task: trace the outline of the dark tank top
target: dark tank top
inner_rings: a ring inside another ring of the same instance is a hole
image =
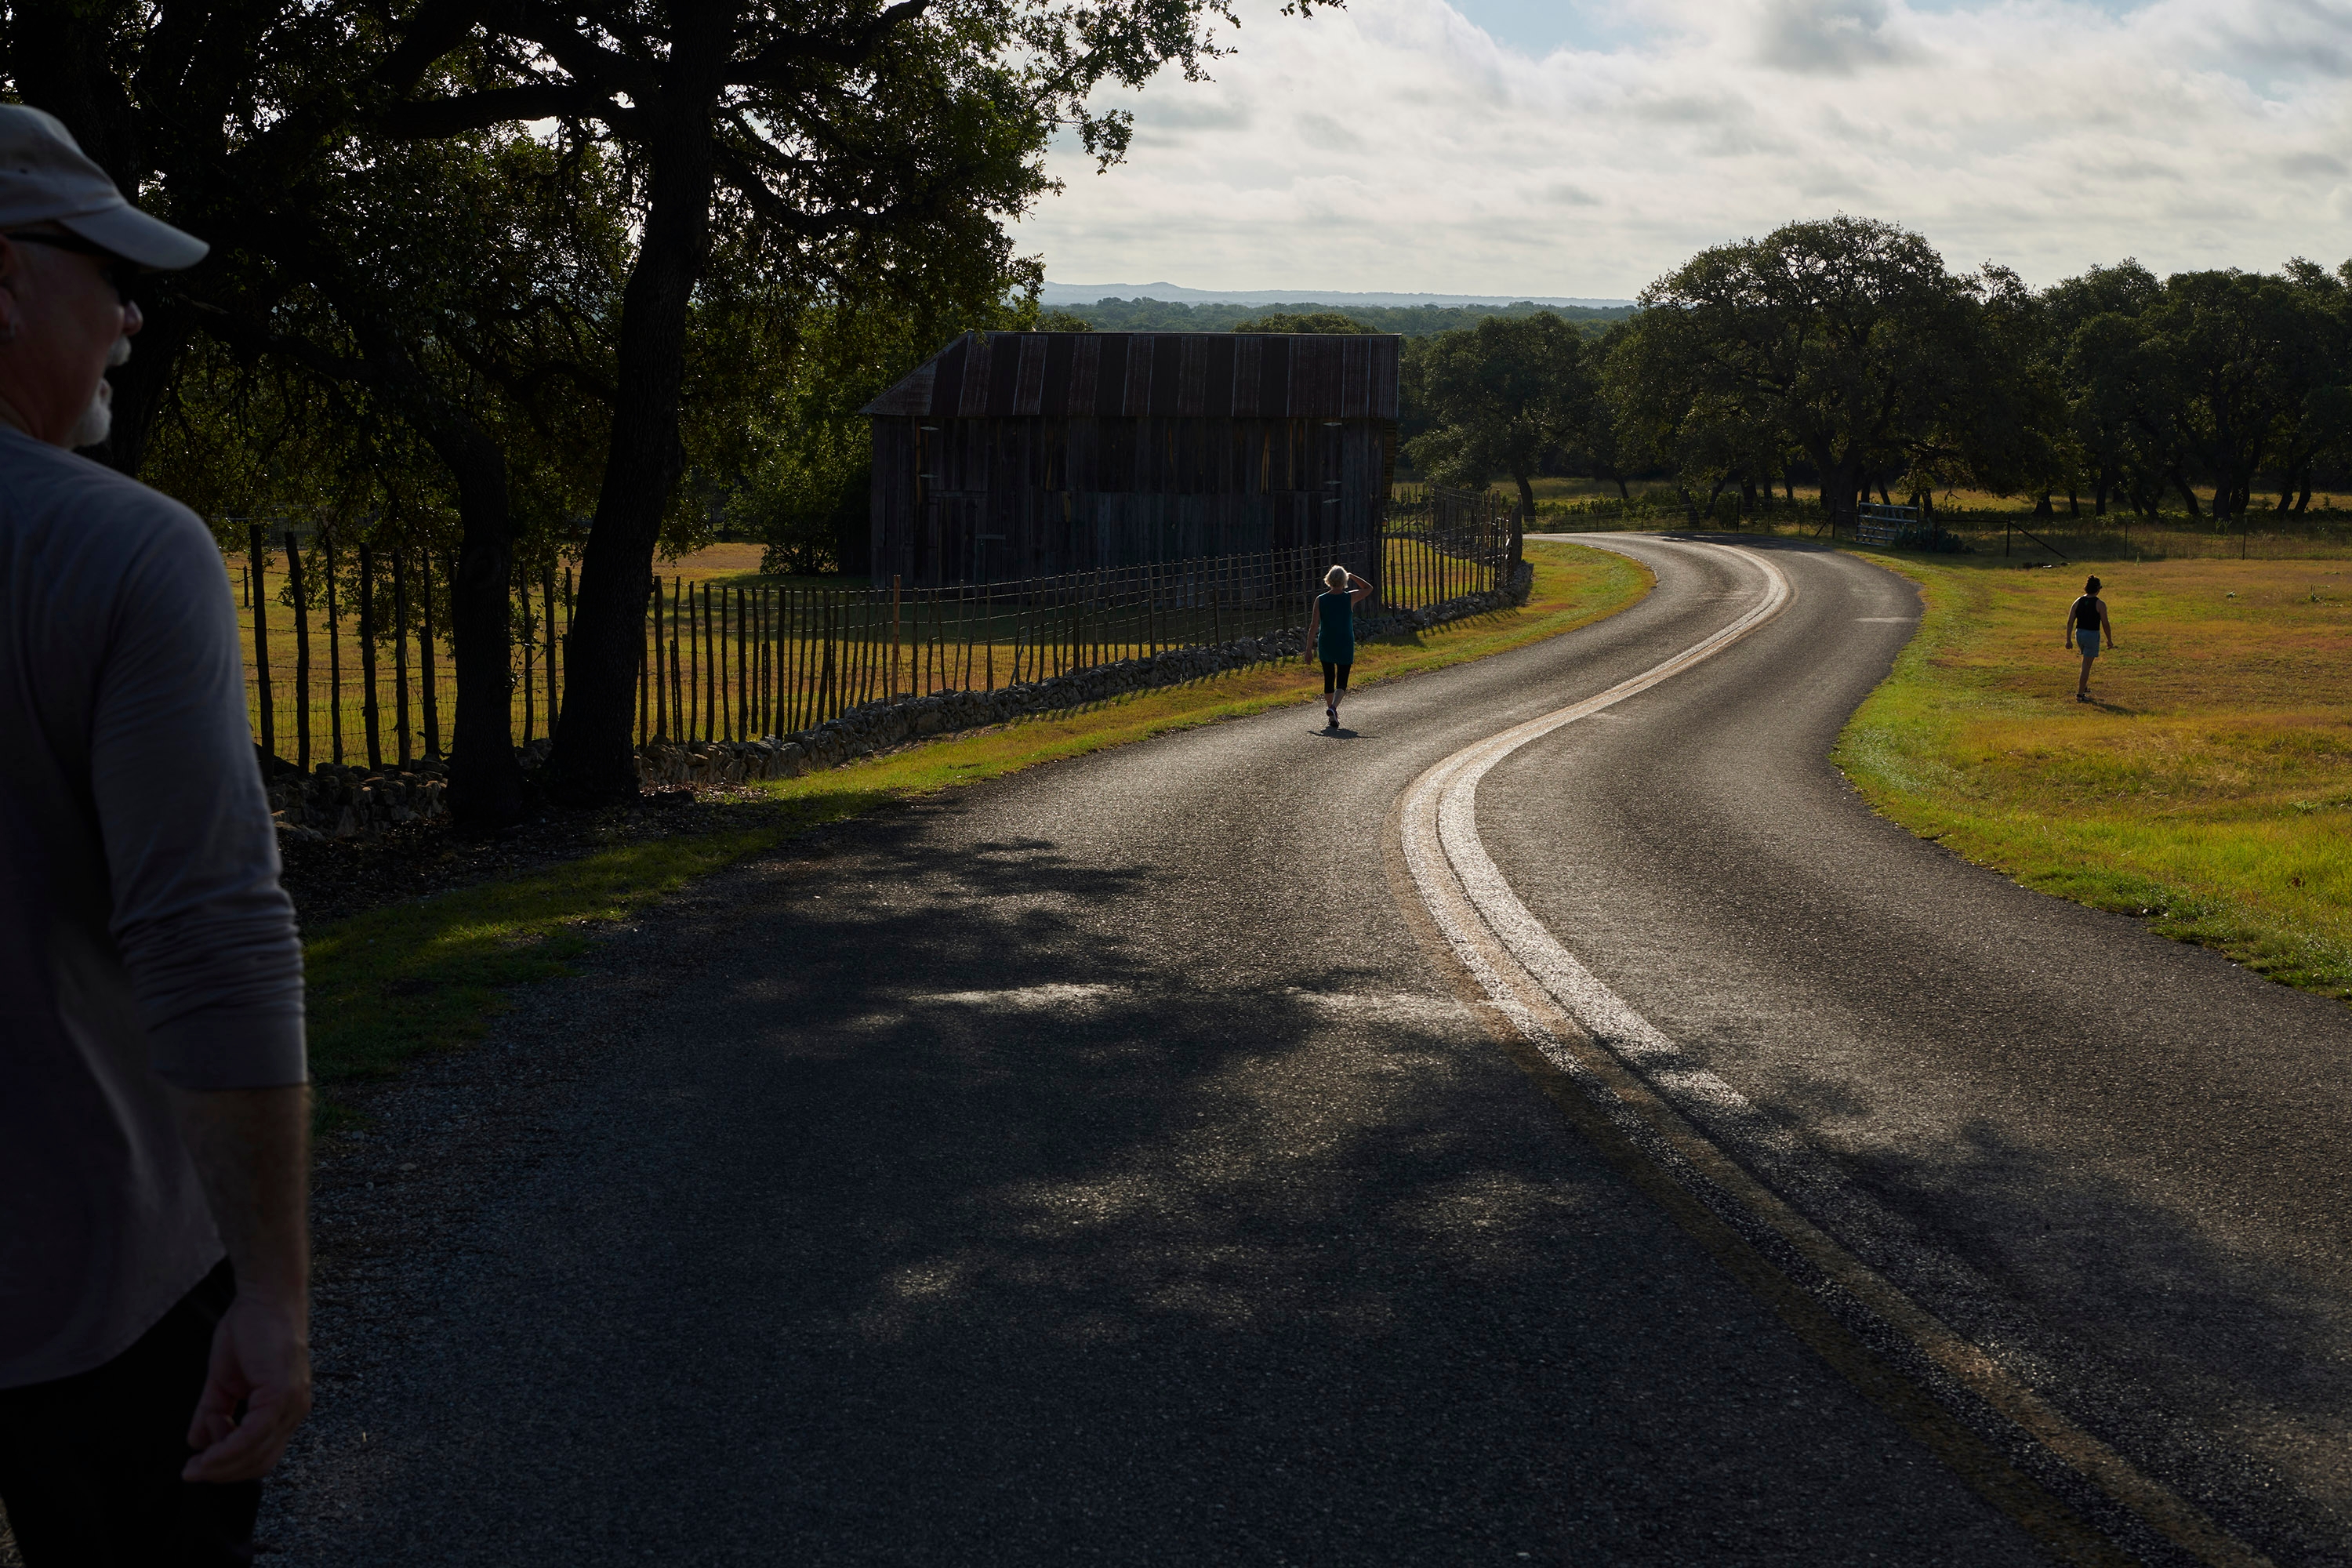
[[[2072,607],[2075,626],[2079,628],[2095,630],[2100,627],[2100,601],[2093,595],[2085,595],[2076,600]]]

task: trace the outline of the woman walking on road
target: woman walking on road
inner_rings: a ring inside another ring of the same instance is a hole
[[[1345,696],[1354,652],[1352,608],[1374,591],[1371,584],[1335,563],[1323,577],[1328,590],[1315,600],[1302,658],[1310,661],[1319,656],[1323,670],[1328,729],[1339,728],[1339,704]]]
[[[2075,700],[2079,702],[2092,701],[2087,688],[2093,664],[2101,650],[2103,637],[2107,647],[2115,647],[2106,605],[2100,597],[2101,581],[2094,575],[2086,580],[2084,594],[2070,606],[2067,623],[2067,647],[2079,645],[2082,658],[2081,670]]]

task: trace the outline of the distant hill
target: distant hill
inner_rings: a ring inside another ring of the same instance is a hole
[[[1252,303],[1227,301],[1189,303],[1146,298],[1104,298],[1087,302],[1048,302],[1053,309],[1084,321],[1099,331],[1230,331],[1239,323],[1273,313],[1306,315],[1328,311],[1345,316],[1376,331],[1422,336],[1468,327],[1486,316],[1524,316],[1549,310],[1567,320],[1587,324],[1591,331],[1631,314],[1633,305],[1557,305],[1535,301],[1390,305],[1337,302],[1317,299]]]
[[[1358,292],[1302,289],[1255,290],[1219,290],[1192,289],[1164,282],[1142,284],[1068,284],[1048,280],[1041,287],[1040,302],[1047,307],[1093,303],[1106,299],[1142,299],[1171,303],[1221,303],[1289,309],[1297,306],[1345,307],[1477,306],[1502,307],[1521,304],[1549,308],[1574,307],[1608,310],[1631,309],[1634,301],[1620,299],[1485,296],[1421,292]]]

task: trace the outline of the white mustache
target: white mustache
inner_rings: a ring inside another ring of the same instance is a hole
[[[68,447],[78,448],[95,446],[106,440],[111,430],[111,384],[101,375],[94,390],[91,401],[78,419],[68,438]],[[110,369],[126,363],[131,352],[128,337],[119,337],[109,351],[107,364]]]

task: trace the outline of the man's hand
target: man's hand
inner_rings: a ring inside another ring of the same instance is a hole
[[[182,1472],[186,1480],[214,1483],[257,1479],[273,1468],[312,1403],[308,1336],[308,1253],[309,1092],[304,1085],[288,1087],[173,1093],[183,1136],[199,1173],[235,1274],[237,1294],[215,1330],[206,1381],[188,1429],[188,1446],[198,1450]]]
[[[224,1483],[259,1479],[274,1468],[311,1405],[311,1378],[304,1304],[274,1300],[242,1289],[215,1330],[206,1382],[186,1436],[190,1447],[201,1450],[184,1467],[183,1479],[194,1482]]]

